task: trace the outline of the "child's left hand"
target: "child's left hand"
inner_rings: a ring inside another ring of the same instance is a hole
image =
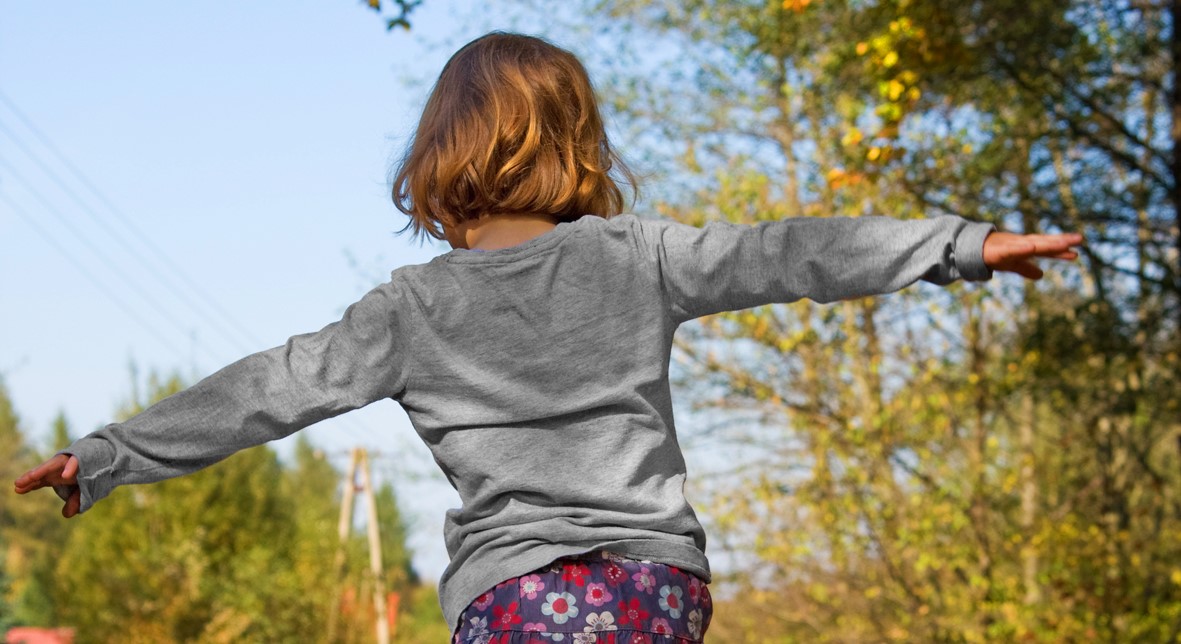
[[[983,259],[988,268],[998,271],[1015,272],[1029,279],[1036,280],[1043,276],[1043,271],[1031,260],[1035,257],[1045,257],[1054,259],[1075,260],[1079,254],[1069,249],[1082,243],[1083,235],[1075,233],[1054,234],[1050,235],[1032,234],[1026,235],[994,231],[986,236],[983,249]]]

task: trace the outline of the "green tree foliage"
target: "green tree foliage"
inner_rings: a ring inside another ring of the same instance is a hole
[[[1159,5],[1109,2],[861,2],[782,0],[739,2],[618,0],[588,3],[622,39],[606,84],[619,118],[659,177],[659,207],[665,214],[694,225],[716,219],[747,223],[793,216],[885,214],[903,218],[953,213],[1019,231],[1077,230],[1088,235],[1087,253],[1077,268],[1056,265],[1044,282],[1029,285],[1002,274],[986,285],[917,286],[898,294],[821,306],[807,301],[715,315],[683,327],[677,341],[677,383],[711,420],[690,438],[737,465],[709,477],[714,534],[739,568],[718,586],[737,595],[721,603],[712,631],[721,641],[901,641],[1072,640],[1173,641],[1181,627],[1181,515],[1178,499],[1179,370],[1178,226],[1173,151],[1169,17]],[[643,56],[628,55],[627,42],[643,43]]]
[[[19,576],[20,595],[12,610],[11,618],[19,623],[33,625],[54,623],[56,619],[56,603],[51,593],[56,562],[60,547],[75,524],[62,521],[56,512],[60,508],[54,495],[40,495],[40,498],[21,497],[14,502],[22,506],[22,518],[17,521],[13,540],[14,546],[13,552],[23,552],[18,557],[26,562]],[[69,425],[64,413],[59,412],[53,420],[51,442],[46,453],[36,453],[27,450],[28,460],[20,465],[18,474],[39,462],[44,457],[70,444]],[[24,442],[18,431],[17,442]],[[11,400],[7,404],[11,410]]]
[[[194,474],[149,485],[120,487],[84,516],[68,522],[60,518],[60,502],[54,494],[13,495],[0,506],[0,581],[0,622],[6,625],[75,627],[78,642],[152,642],[325,641],[325,626],[338,582],[368,600],[362,588],[371,581],[364,528],[356,531],[349,543],[349,576],[339,581],[334,570],[341,475],[303,435],[296,442],[294,464],[285,468],[267,445],[245,450]],[[432,589],[418,585],[404,542],[406,533],[392,487],[385,485],[376,496],[386,565],[385,587],[415,600],[403,604],[413,638],[415,628],[432,628],[427,615],[439,622],[437,600],[431,608],[418,600]],[[68,442],[70,433],[64,417],[55,418],[50,451],[38,455],[26,446],[11,400],[0,387],[0,473],[11,480]],[[145,401],[136,395],[115,417],[127,418],[184,386],[176,376],[162,382],[152,375]],[[368,642],[373,633],[371,600],[347,620],[341,642]]]
[[[3,557],[0,561],[0,625],[9,626],[23,623],[19,607],[23,584],[16,583],[16,577],[26,571],[29,554],[23,543],[18,539],[20,522],[29,515],[28,502],[8,502],[0,505],[0,553]],[[8,480],[15,479],[32,460],[25,445],[18,418],[4,382],[0,379],[0,474]]]
[[[382,543],[383,567],[387,574],[387,586],[391,586],[395,589],[404,591],[408,586],[419,583],[419,579],[412,566],[410,552],[405,546],[407,535],[407,526],[401,515],[394,490],[390,483],[386,482],[378,489],[376,501]]]
[[[51,442],[49,447],[54,453],[69,446],[73,439],[70,435],[69,426],[68,422],[63,412],[59,412],[53,421]]]
[[[450,636],[450,629],[443,617],[440,607],[436,587],[426,584],[417,584],[409,588],[408,593],[403,596],[403,609],[399,617],[397,629],[393,634],[392,641],[413,644],[425,642],[446,642]]]
[[[53,602],[47,591],[54,561],[61,540],[68,531],[58,513],[57,496],[18,496],[7,490],[8,497],[0,507],[0,577],[8,581],[0,591],[0,622],[8,626],[45,623],[54,618]],[[0,380],[0,475],[10,482],[22,473],[39,462],[40,455],[26,443],[20,420],[6,387]]]
[[[323,632],[329,611],[340,610],[343,618],[337,640],[347,642],[368,642],[374,630],[375,611],[372,602],[372,582],[369,547],[364,527],[353,527],[353,536],[346,546],[345,576],[340,580],[332,569],[339,546],[338,527],[341,499],[323,495],[323,490],[336,490],[342,475],[330,464],[322,451],[316,449],[301,435],[295,446],[296,465],[285,479],[291,497],[307,500],[297,506],[296,565],[310,578],[320,577],[323,581],[309,598],[313,604],[309,609],[319,622],[318,632]],[[405,544],[407,530],[398,507],[393,488],[388,483],[380,487],[376,498],[383,557],[383,584],[387,593],[397,593],[404,600],[419,589],[419,579],[411,564],[411,553]],[[413,619],[424,610],[419,604],[402,604],[399,620],[427,624],[431,621]],[[436,599],[432,617],[441,621]],[[419,626],[407,630],[414,635],[421,635]],[[360,514],[364,504],[357,502],[356,509]],[[342,592],[339,598],[334,593],[339,587]]]
[[[9,598],[9,594],[11,586],[11,578],[5,567],[0,567],[0,633],[11,627],[18,625],[11,600]]]
[[[246,450],[195,474],[150,485],[119,488],[90,514],[66,542],[57,569],[55,594],[72,599],[59,608],[62,621],[77,627],[81,635],[100,641],[125,638],[130,641],[281,639],[302,614],[303,596],[289,566],[294,531],[291,500],[281,496],[275,483],[280,477],[280,467],[272,450],[262,447]],[[155,401],[184,388],[175,376],[163,384],[152,383],[149,401],[134,400],[116,416],[127,419]]]
[[[333,579],[331,568],[338,541],[337,524],[339,513],[339,497],[335,493],[339,487],[341,476],[320,450],[316,449],[303,434],[297,438],[294,452],[295,464],[282,479],[287,498],[300,500],[293,507],[296,530],[292,553],[292,565],[297,577],[303,579],[312,579],[318,576],[325,581]],[[323,624],[332,608],[333,588],[328,582],[315,587],[305,589],[308,615]]]

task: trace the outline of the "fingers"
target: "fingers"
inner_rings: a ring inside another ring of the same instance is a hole
[[[68,464],[68,460],[75,457],[59,454],[20,476],[14,483],[16,492],[22,494],[50,485],[77,482],[74,480],[66,481],[62,475],[63,466]],[[73,470],[76,475],[77,464],[75,463]]]
[[[43,477],[52,467],[53,463],[53,458],[26,472],[16,479],[16,485],[20,487],[29,485],[34,481]]]
[[[48,472],[42,470],[40,467],[25,473],[15,481],[15,486],[18,492],[26,491],[43,487],[47,484],[43,479]]]
[[[1024,237],[1033,238],[1040,242],[1045,242],[1054,244],[1059,243],[1063,243],[1069,246],[1080,245],[1084,240],[1083,234],[1071,232],[1069,233],[1047,234],[1034,234],[1026,235]]]
[[[21,483],[17,483],[14,487],[15,492],[19,494],[24,494],[34,490],[50,486],[51,484],[44,479],[37,478]]]
[[[1038,248],[1033,240],[1018,237],[1010,240],[1002,247],[1001,251],[1002,257],[1013,258],[1028,256],[1036,253]]]
[[[1071,247],[1078,244],[1073,237],[1062,235],[1021,235],[1007,240],[1003,247],[1003,253],[1009,256],[1031,255],[1048,256],[1070,251]]]
[[[14,483],[16,492],[21,494],[50,485],[45,480],[45,476],[47,472],[42,465],[21,475]]]
[[[72,517],[78,514],[80,509],[80,489],[76,488],[64,505],[62,511],[63,517],[68,518]]]
[[[1033,247],[1032,253],[1041,256],[1065,259],[1074,259],[1077,254],[1072,257],[1057,257],[1063,253],[1070,252],[1071,247],[1080,245],[1083,241],[1083,235],[1076,233],[1067,233],[1065,234],[1041,235],[1033,234],[1019,236],[1023,240],[1029,242]]]

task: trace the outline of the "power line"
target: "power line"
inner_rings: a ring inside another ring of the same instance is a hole
[[[159,333],[158,329],[143,322],[142,316],[133,314],[129,306],[103,283],[96,278],[93,272],[88,270],[76,261],[75,256],[70,253],[51,235],[40,226],[34,218],[30,216],[13,201],[4,191],[0,191],[0,198],[6,202],[15,214],[31,226],[34,230],[82,273],[101,291],[129,316],[134,319],[159,340],[164,345],[178,354],[182,353],[169,340]]]
[[[413,466],[424,465],[424,462],[407,458],[408,452],[403,451],[392,453],[379,450],[369,450],[368,453],[373,461],[378,463],[378,470],[389,477],[389,481],[403,481],[414,484],[426,482],[431,483],[443,483],[445,479],[437,468],[429,468],[425,470]],[[347,450],[324,450],[325,457],[332,459],[346,459],[350,457],[351,452]]]
[[[0,156],[0,165],[8,169],[10,175],[23,184],[25,188],[44,208],[50,212],[93,253],[100,259],[104,265],[119,276],[125,285],[132,287],[132,291],[141,297],[145,301],[158,313],[178,328],[185,328],[184,322],[178,319],[160,305],[156,300],[145,293],[142,287],[110,260],[100,249],[96,247],[88,237],[80,232],[68,218],[17,171],[15,167],[2,156]]]
[[[132,308],[104,283],[97,279],[93,271],[88,270],[76,260],[75,256],[62,246],[57,239],[38,224],[36,220],[14,202],[4,191],[0,190],[0,198],[8,204],[15,214],[28,224],[44,239],[83,274],[126,314],[146,329],[162,343],[176,354],[183,356],[183,352],[174,345],[155,327],[144,323],[142,315],[132,312]],[[360,444],[365,442],[363,434],[364,429],[356,425],[345,426],[344,431]],[[338,417],[341,421],[350,422],[352,419]],[[0,164],[4,160],[0,158]]]
[[[116,206],[65,157],[49,139],[4,93],[0,91],[0,99],[69,170],[84,185],[130,230],[137,236],[143,245],[155,253],[171,271],[185,281],[193,292],[205,300],[255,345],[262,345],[256,338],[201,289],[124,216]],[[77,193],[68,186],[9,128],[0,120],[0,129],[24,151],[59,188],[78,204],[113,237],[129,250],[129,255],[142,263],[144,257],[137,252],[101,218],[99,214],[79,197]],[[85,243],[108,267],[121,275],[124,281],[130,283],[130,279],[120,271],[46,199],[5,160],[0,157],[0,164],[5,165],[26,188],[69,229]],[[356,419],[343,415],[335,418],[343,431],[359,443],[369,441],[370,428],[361,426]],[[52,245],[70,259],[71,263],[93,280],[91,274],[54,240]],[[160,308],[154,300],[141,292],[142,297],[180,329],[184,326]],[[43,237],[48,235],[26,215],[21,217],[31,224]],[[161,277],[165,273],[148,267],[148,272]],[[214,327],[225,337],[229,337],[223,327]],[[194,307],[198,314],[204,316],[206,309]],[[103,287],[103,291],[118,302],[109,289]],[[153,334],[162,339],[159,331],[153,328]],[[211,357],[210,347],[201,343]],[[249,350],[238,343],[242,353]],[[140,316],[132,316],[142,323]],[[5,198],[16,209],[15,203]],[[128,308],[120,304],[126,313]]]
[[[184,324],[172,316],[151,297],[143,293],[138,284],[135,283],[100,251],[54,206],[21,175],[15,169],[4,157],[0,155],[0,165],[8,169],[10,174],[23,184],[25,188],[71,232],[77,237],[110,269],[122,278],[123,282],[144,299],[153,308],[178,328],[183,328]],[[92,281],[100,285],[100,290],[115,302],[128,316],[133,318],[140,324],[151,330],[152,334],[177,354],[182,354],[171,342],[167,341],[157,328],[143,323],[143,316],[133,312],[131,307],[123,300],[114,295],[114,291],[98,282],[93,272],[78,263],[74,255],[67,250],[51,235],[38,224],[35,219],[17,205],[4,191],[0,191],[0,195],[21,218],[28,223],[59,252]],[[365,433],[367,429],[356,424],[356,420],[342,416],[337,416],[338,422],[346,424],[342,429],[359,443],[366,443]],[[212,356],[207,344],[199,343],[206,349],[207,355]]]
[[[59,189],[72,199],[99,225],[127,251],[128,256],[143,263],[143,254],[131,246],[121,234],[109,225],[86,203],[78,196],[76,192],[64,183],[52,169],[48,166],[0,119],[0,130],[21,150],[57,185]],[[154,269],[145,263],[146,273],[162,280],[166,277],[167,272]],[[206,309],[199,307],[193,307],[194,311],[216,327],[217,322],[206,316]],[[150,242],[144,242],[148,247],[159,253],[158,248]],[[248,347],[237,343],[238,351],[249,351]],[[174,292],[178,291],[174,284],[170,283],[165,287]],[[222,328],[218,328],[224,337],[229,337]]]
[[[0,100],[75,177],[81,183],[147,248],[174,274],[178,276],[188,287],[194,293],[232,325],[255,346],[263,344],[202,289],[153,242],[134,225],[133,221],[111,202],[50,140],[1,90]],[[41,168],[97,221],[101,223],[110,231],[94,211],[79,198],[76,193],[65,186],[5,125],[0,120],[0,126]],[[125,243],[111,231],[113,236]]]

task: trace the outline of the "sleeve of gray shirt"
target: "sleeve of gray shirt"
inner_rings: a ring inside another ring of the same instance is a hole
[[[315,332],[291,336],[284,344],[239,359],[185,389],[160,400],[124,422],[111,423],[79,439],[57,453],[74,455],[79,461],[80,512],[84,512],[120,485],[154,482],[187,474],[211,465],[243,449],[279,439],[305,427],[384,398],[398,396],[405,387],[407,375],[402,358],[408,332],[398,313],[414,305],[396,279],[374,288],[346,309],[342,318]]]
[[[883,216],[839,217],[799,217],[748,224],[712,220],[699,228],[669,219],[636,219],[640,240],[656,263],[672,317],[678,323],[706,315],[773,303],[784,303],[806,298],[822,303],[897,291],[919,280],[945,286],[958,279],[983,282],[993,276],[983,259],[983,239],[997,228],[992,224],[948,215],[906,220]]]

